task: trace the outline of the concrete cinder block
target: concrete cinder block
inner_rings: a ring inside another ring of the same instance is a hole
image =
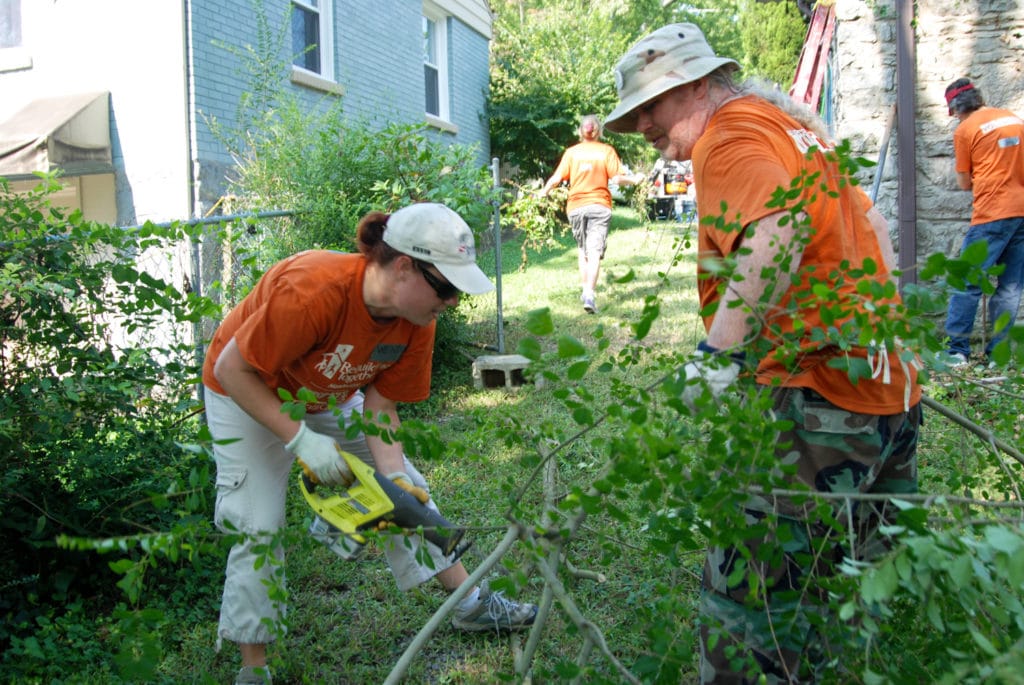
[[[512,388],[524,385],[526,381],[523,371],[530,363],[529,359],[521,355],[493,355],[478,357],[472,364],[472,375],[476,389],[501,387]]]

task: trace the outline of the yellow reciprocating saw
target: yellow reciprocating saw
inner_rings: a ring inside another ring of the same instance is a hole
[[[317,484],[304,470],[299,476],[299,487],[306,501],[317,515],[310,528],[311,533],[326,544],[337,554],[346,559],[354,559],[360,556],[366,542],[363,532],[380,528],[383,523],[419,533],[454,562],[470,547],[471,543],[460,544],[466,530],[454,525],[433,509],[427,507],[411,494],[350,453],[339,451],[353,473],[356,482],[348,489],[324,495],[317,492]]]

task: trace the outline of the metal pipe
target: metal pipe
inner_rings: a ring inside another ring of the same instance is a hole
[[[505,345],[503,329],[502,288],[501,278],[502,266],[501,245],[502,241],[500,215],[500,194],[496,192],[494,202],[493,222],[495,241],[495,265],[497,328],[497,346],[499,354],[505,354]],[[500,191],[500,165],[499,158],[495,157],[492,160],[492,168],[493,186],[496,191]]]
[[[292,216],[299,213],[293,210],[268,210],[270,211],[227,215],[221,215],[199,218],[190,219],[185,221],[174,221],[151,224],[152,226],[160,228],[169,228],[174,225],[192,226],[203,225],[218,224],[224,222],[251,219],[262,219],[280,217]],[[145,224],[123,227],[126,230],[140,230]]]

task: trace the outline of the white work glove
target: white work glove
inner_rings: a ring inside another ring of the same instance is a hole
[[[284,446],[297,456],[305,472],[318,483],[326,485],[340,485],[348,486],[354,482],[354,475],[342,455],[341,449],[333,438],[313,431],[302,421],[298,433]]]
[[[681,398],[691,412],[696,412],[695,402],[703,393],[706,386],[713,398],[717,398],[729,388],[737,379],[742,368],[738,356],[723,354],[703,341],[698,346],[698,355],[686,363],[680,370],[680,380],[684,382]]]
[[[387,478],[417,499],[422,504],[426,504],[430,498],[429,493],[424,489],[414,485],[409,477],[405,472],[400,471],[389,474]]]

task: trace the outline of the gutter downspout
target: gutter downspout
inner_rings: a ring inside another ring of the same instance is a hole
[[[195,91],[193,36],[191,16],[192,8],[192,0],[183,0],[182,6],[183,16],[183,58],[185,83],[186,133],[186,147],[188,176],[189,218],[193,220],[201,217],[199,164],[195,154],[198,149],[197,139]],[[201,254],[201,241],[194,239],[190,242],[191,260],[191,285],[193,291],[198,298],[203,295],[203,284]],[[201,368],[203,363],[205,350],[202,320],[193,324],[192,330],[194,354],[197,366]],[[202,403],[202,385],[197,385],[197,400]]]

